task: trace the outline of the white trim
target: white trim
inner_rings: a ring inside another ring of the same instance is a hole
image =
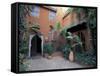
[[[43,36],[41,36],[41,40],[42,40],[41,45],[42,53],[41,51],[43,57]]]
[[[36,36],[34,35],[30,35],[29,38],[29,52],[28,56],[30,57],[31,56],[30,52],[31,54],[31,48],[30,50],[31,44],[31,40],[33,36]]]

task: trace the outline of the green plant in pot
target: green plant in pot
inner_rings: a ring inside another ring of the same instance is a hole
[[[73,35],[69,32],[65,31],[65,33],[64,31],[62,35],[65,37],[66,41],[66,45],[65,46],[64,45],[62,49],[64,57],[64,58],[69,59],[70,52],[71,53],[73,53],[72,40],[73,42]],[[74,59],[70,60],[73,61],[73,60]],[[71,55],[71,57],[72,57],[72,56]]]
[[[70,35],[66,37],[67,42],[67,46],[69,53],[68,58],[70,61],[74,61],[74,53],[73,50],[74,52],[72,45],[73,47],[73,42],[72,44],[73,40],[73,37],[70,33]]]
[[[44,53],[47,54],[48,54],[48,58],[50,59],[53,52],[53,47],[51,43],[46,43],[44,46]]]
[[[82,44],[80,38],[76,35],[72,35],[72,33],[66,31],[64,37],[65,35],[66,40],[66,44],[64,50],[63,48],[64,57],[70,60],[70,61],[74,61],[74,57],[75,59],[74,55],[75,57],[74,49],[76,45],[81,45],[82,47]]]
[[[68,59],[69,54],[70,50],[70,49],[68,45],[64,45],[62,48],[63,55],[65,59]]]

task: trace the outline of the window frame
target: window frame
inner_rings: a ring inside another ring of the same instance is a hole
[[[31,15],[35,17],[39,17],[40,13],[40,7],[38,6],[33,6],[32,9]]]
[[[55,20],[56,18],[56,12],[52,11],[49,11],[49,20]]]

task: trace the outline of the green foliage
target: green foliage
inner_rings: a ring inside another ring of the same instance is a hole
[[[19,70],[22,71],[26,71],[27,65],[23,64],[20,64],[19,66]]]
[[[24,54],[21,54],[20,52],[19,57],[19,70],[22,71],[26,71],[27,66],[28,65],[24,63],[24,56],[25,58]]]
[[[28,47],[25,45],[27,45],[24,41],[23,43],[25,44],[21,44],[21,47],[19,49],[19,65],[20,71],[26,71],[27,66],[28,65],[24,64],[24,61],[26,57],[28,51]]]
[[[73,36],[71,32],[67,32],[67,29],[65,29],[61,31],[61,36],[62,34],[65,38],[67,42],[65,46],[62,47],[62,51],[64,55],[65,58],[68,58],[70,51],[75,51],[73,50],[76,46],[76,45],[80,46],[82,50],[82,43],[80,38],[78,37],[80,36],[74,35]],[[76,43],[73,43],[74,42]]]
[[[83,53],[77,52],[75,55],[75,60],[80,63],[82,64],[89,65],[96,66],[96,55],[92,54],[94,53],[81,52]]]
[[[67,36],[68,38],[65,39],[69,40],[73,39],[71,40],[77,43],[75,44],[71,44],[71,45],[68,43],[65,48],[64,51],[64,57],[66,58],[67,57],[68,59],[69,52],[70,50],[74,50],[72,49],[76,47],[76,44],[79,44],[77,45],[79,49],[80,46],[81,50],[77,51],[75,49],[75,60],[80,63],[87,65],[91,65],[95,66],[96,64],[96,53],[94,51],[97,51],[95,50],[92,52],[93,51],[87,52],[82,52],[82,43],[79,37],[80,36],[75,35],[72,37],[74,38],[72,38],[68,37],[68,34]],[[70,33],[70,35],[71,35],[71,34]]]
[[[96,26],[96,17],[97,13],[95,12],[97,12],[95,8],[73,8],[73,12],[76,12],[77,14],[77,18],[81,19],[81,13],[84,13],[85,15],[83,18],[87,20],[88,25],[87,25],[91,30],[91,28],[95,28]]]
[[[96,14],[97,16],[96,11],[97,13],[96,9],[92,8],[73,8],[72,12],[76,12],[77,13],[77,17],[79,20],[86,20],[87,21],[87,25],[88,29],[90,29],[91,32],[92,30],[92,37],[94,41],[93,42],[93,46],[94,44],[96,48]],[[71,49],[73,52],[73,48],[76,48],[76,45],[82,49],[83,46],[82,45],[81,38],[80,40],[79,36],[75,35],[70,34],[72,33],[67,32],[67,28],[66,28],[62,29],[62,31],[60,33],[61,35],[65,37],[67,42],[65,46],[63,48],[64,57],[67,58],[68,58],[68,56]],[[91,52],[82,52],[82,50],[76,51],[75,49],[75,58],[77,62],[88,65],[92,65],[95,66],[96,64],[96,53],[94,54]],[[83,16],[81,16],[82,14],[80,13],[84,13],[86,15],[82,18],[84,19],[80,18]],[[74,45],[73,43],[74,41],[75,43]],[[96,50],[94,47],[95,50],[93,51],[97,51]],[[71,42],[72,41],[72,44]]]
[[[23,47],[18,51],[22,54],[25,54],[26,55],[28,51],[28,47]]]
[[[60,35],[65,37],[66,32],[66,28],[63,28],[60,33]]]
[[[67,28],[65,27],[61,30],[60,35],[61,35],[65,37],[66,38],[68,37],[66,36],[70,36],[73,35],[69,32],[67,32]]]
[[[55,28],[56,30],[60,30],[61,29],[61,25],[59,21],[57,24],[56,22]]]
[[[19,63],[22,64],[23,64],[24,56],[25,58],[24,54],[21,54],[20,52],[19,57]]]
[[[75,43],[79,45],[82,46],[82,42],[79,36],[78,35],[74,35],[73,38],[73,42],[77,42]]]
[[[62,51],[65,59],[66,58],[67,58],[67,60],[70,52],[71,50],[72,52],[72,43],[71,42],[73,38],[72,34],[69,32],[68,33],[66,29],[65,29],[61,31],[61,33],[65,38],[67,42],[66,45],[65,45],[62,47]]]
[[[73,44],[72,45],[73,38],[72,33],[68,32],[66,32],[66,36],[65,36],[67,43],[67,47],[69,51],[72,51],[73,47],[72,48]]]
[[[46,43],[48,44],[44,44],[44,53],[48,53],[50,56],[53,52],[53,45],[50,43]]]
[[[27,27],[26,15],[30,15],[30,10],[31,12],[30,6],[24,5],[19,5],[19,30],[23,31],[21,30],[25,31],[23,30],[28,28]]]
[[[70,50],[70,46],[66,45],[62,47],[62,49],[63,55],[65,59],[68,59],[69,54],[71,49]]]
[[[22,42],[20,42],[19,53],[19,54],[23,54],[26,58],[27,55],[28,49],[29,51],[28,47],[28,43],[27,42],[29,41],[25,40],[22,40]]]
[[[73,38],[74,38],[76,42],[81,42],[81,40],[78,35],[74,35]]]
[[[40,30],[40,26],[38,25],[32,25],[32,27],[31,27],[34,32],[36,33]]]
[[[28,27],[26,21],[27,23],[26,19],[26,15],[29,14],[29,10],[30,12],[29,7],[30,6],[20,5],[19,8],[20,6],[19,11],[20,9],[19,16],[19,36],[20,34],[19,41],[19,53],[24,54],[26,55],[28,50],[28,39],[27,41],[28,37]]]
[[[32,25],[32,29],[35,28],[36,29],[40,29],[40,26],[38,25]]]
[[[96,14],[97,15],[96,11],[97,13],[96,9],[88,9],[88,24],[90,25],[89,28],[92,29],[96,27],[96,16],[97,18]]]

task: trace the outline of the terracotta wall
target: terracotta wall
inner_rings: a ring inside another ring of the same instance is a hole
[[[72,25],[72,22],[75,26],[76,25],[79,23],[79,19],[77,18],[77,14],[73,12],[71,13],[63,19],[63,25],[69,27],[71,23]],[[73,34],[77,34],[77,36],[79,32],[82,32],[83,36],[84,34],[85,42],[85,46],[86,50],[88,50],[92,49],[92,44],[90,40],[91,39],[91,35],[88,29],[83,29],[85,30],[81,30],[73,33]],[[83,12],[82,14],[82,18],[84,16]]]
[[[61,23],[65,26],[69,26],[72,22],[72,14],[69,14],[68,16],[63,19],[63,23]]]
[[[78,24],[79,23],[79,19],[78,21],[76,13],[72,12],[73,13],[69,13],[64,19],[63,17],[63,23],[62,21],[63,26],[67,26],[68,27],[72,24]]]
[[[51,20],[50,22],[49,17],[49,11],[51,11],[45,8],[41,7],[40,8],[40,12],[39,17],[29,16],[27,16],[27,21],[30,26],[30,22],[32,24],[39,24],[40,26],[40,28],[41,34],[42,32],[45,37],[49,35],[48,34],[50,28],[49,27],[50,25],[54,26],[56,22],[56,20]]]

